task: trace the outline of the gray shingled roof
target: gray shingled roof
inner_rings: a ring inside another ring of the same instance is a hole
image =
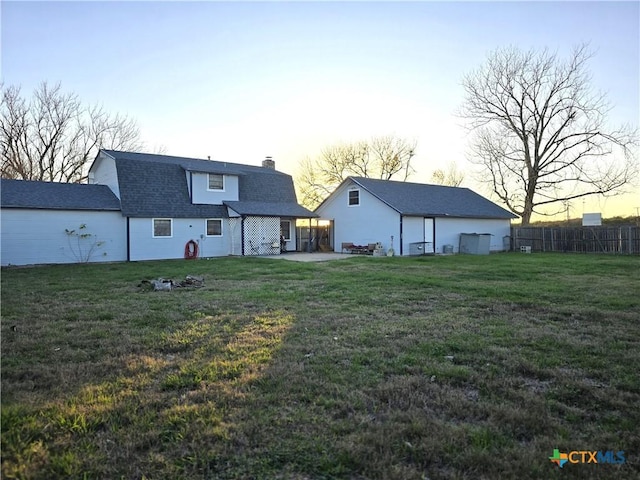
[[[508,219],[517,218],[517,216],[487,199],[467,188],[454,187],[382,180],[358,177],[350,177],[351,180],[403,215],[470,218],[499,218]]]
[[[120,203],[108,186],[100,185],[62,183],[1,179],[1,208],[63,209],[70,210],[101,210],[120,211]]]
[[[115,159],[143,161],[163,164],[178,165],[186,170],[191,171],[220,174],[243,175],[246,171],[247,166],[237,164],[208,160],[198,159],[186,157],[180,157],[164,155],[108,150],[103,149],[102,151]]]
[[[221,205],[193,205],[190,199],[184,170],[178,165],[126,159],[116,158],[118,180],[123,216],[145,218],[154,217],[181,218],[224,218],[228,217],[226,208]]]
[[[209,218],[227,217],[226,208],[221,205],[194,205],[190,201],[185,171],[239,175],[239,199],[232,208],[242,215],[290,216],[307,218],[317,216],[298,204],[291,176],[268,168],[188,158],[103,150],[107,154],[114,158],[116,163],[123,215],[134,217]]]

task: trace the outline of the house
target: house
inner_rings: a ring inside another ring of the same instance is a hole
[[[439,253],[446,251],[458,252],[461,234],[490,234],[489,246],[492,252],[506,249],[503,238],[510,235],[510,220],[518,217],[467,188],[381,180],[358,177],[349,177],[314,210],[321,219],[329,220],[333,226],[333,245],[336,252],[342,251],[342,246],[354,245],[363,246],[381,243],[385,252],[392,247],[396,255]]]
[[[268,157],[260,167],[199,159],[108,150],[100,150],[89,170],[89,183],[80,185],[10,180],[2,180],[2,264],[63,263],[78,261],[78,251],[82,257],[92,248],[90,261],[126,261],[235,255],[257,255],[278,254],[283,250],[296,250],[295,220],[299,218],[315,218],[315,214],[297,203],[292,177],[275,170],[275,163]]]

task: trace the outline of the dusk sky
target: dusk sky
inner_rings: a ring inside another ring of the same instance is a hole
[[[462,75],[481,65],[491,49],[512,45],[523,49],[547,47],[565,57],[577,43],[588,42],[595,55],[590,64],[594,88],[607,92],[612,108],[608,119],[614,127],[626,122],[638,126],[640,115],[640,2],[257,2],[1,2],[2,79],[6,85],[20,85],[27,94],[41,82],[60,83],[65,91],[76,92],[85,103],[101,102],[108,111],[126,113],[137,121],[149,152],[162,145],[168,154],[258,165],[267,154],[274,158],[277,169],[295,176],[300,160],[316,156],[324,146],[388,133],[418,141],[412,181],[429,183],[432,171],[455,161],[462,170],[471,168],[466,159],[468,134],[455,114],[463,99]],[[585,211],[614,215],[635,215],[640,203],[640,188],[636,184],[627,195],[615,199],[576,201],[570,214],[575,218]],[[469,172],[463,185],[490,196]]]

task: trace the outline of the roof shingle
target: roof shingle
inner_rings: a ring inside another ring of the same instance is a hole
[[[497,218],[508,219],[517,218],[517,216],[487,199],[467,188],[381,180],[359,177],[349,177],[352,181],[362,187],[395,210],[404,215],[470,218]]]
[[[101,210],[120,211],[120,202],[107,185],[95,185],[48,182],[1,179],[1,200],[2,208],[64,209],[69,210]]]

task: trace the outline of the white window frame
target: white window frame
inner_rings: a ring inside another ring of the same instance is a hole
[[[173,236],[173,219],[171,218],[153,218],[152,221],[152,238],[172,238]],[[168,235],[156,235],[156,221],[169,221],[170,230],[170,234]]]
[[[287,241],[291,241],[291,227],[292,223],[291,220],[287,220],[280,220],[281,226],[280,228],[282,233],[282,224],[283,222],[287,222],[289,225],[288,232],[287,230],[287,235],[284,236],[284,240]]]
[[[207,176],[207,190],[210,191],[220,192],[224,192],[226,184],[225,177],[223,174],[218,174],[208,173]],[[211,188],[211,183],[210,179],[214,175],[221,178],[222,182],[222,188]]]
[[[211,218],[205,220],[205,233],[206,237],[222,237],[223,235],[223,219],[219,218]],[[220,234],[210,235],[208,232],[208,222],[211,221],[219,221],[220,223]]]
[[[355,207],[360,206],[360,189],[354,188],[349,190],[348,191],[348,196],[347,198],[348,202],[347,202],[349,207]],[[349,195],[353,192],[357,192],[357,198],[358,202],[352,204],[351,201],[351,195]]]

